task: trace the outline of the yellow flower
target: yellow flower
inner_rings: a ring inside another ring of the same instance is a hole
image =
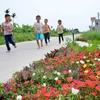
[[[83,68],[86,68],[87,66],[87,64],[85,64],[84,63]]]
[[[90,71],[87,70],[85,70],[84,73],[86,74]]]
[[[93,66],[93,64],[90,64],[90,66]]]
[[[91,60],[87,60],[87,63],[91,62],[89,61]]]

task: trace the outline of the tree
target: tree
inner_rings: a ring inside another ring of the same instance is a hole
[[[8,14],[10,13],[10,9],[6,9],[5,13]]]
[[[14,24],[14,18],[16,17],[16,13],[14,13],[12,14],[13,22]]]

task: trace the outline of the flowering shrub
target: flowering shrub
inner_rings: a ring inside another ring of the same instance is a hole
[[[12,80],[11,78],[8,82],[1,84],[0,85],[0,100],[100,100],[100,50],[96,50],[93,52],[84,51],[82,52],[76,52],[72,49],[70,48],[64,47],[60,49],[52,51],[50,54],[47,54],[45,59],[37,62],[34,62],[30,67],[26,67],[21,71],[14,74]]]

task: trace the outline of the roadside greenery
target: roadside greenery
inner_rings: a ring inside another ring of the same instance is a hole
[[[87,31],[89,32],[85,32],[81,33],[81,37],[80,35],[76,40],[81,41],[85,41],[86,42],[90,40],[99,40],[100,42],[100,31]]]
[[[89,47],[84,46],[84,47],[79,46],[75,41],[74,43],[69,39],[67,37],[66,45],[63,47],[59,49],[56,49],[45,55],[45,59],[35,62],[31,63],[29,67],[27,66],[22,70],[18,72],[15,73],[12,78],[8,82],[0,84],[0,100],[1,100],[2,97],[2,100],[100,100],[100,82],[99,84],[100,78],[100,47],[99,43],[97,44],[95,44],[95,42],[91,42],[89,45]],[[89,50],[91,49],[87,49],[91,47],[92,46],[93,50],[92,48],[90,52]]]

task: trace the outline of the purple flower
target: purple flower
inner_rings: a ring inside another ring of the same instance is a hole
[[[32,74],[28,71],[27,73],[26,71],[26,75],[29,75]]]
[[[23,73],[24,72],[20,72],[19,75],[22,75]]]
[[[33,64],[33,68],[36,68],[37,65],[34,63]]]
[[[4,87],[7,87],[8,85],[8,83],[4,83]]]
[[[44,72],[46,71],[42,72],[43,76],[46,72]]]
[[[8,86],[7,89],[9,92],[11,90],[10,86]]]

